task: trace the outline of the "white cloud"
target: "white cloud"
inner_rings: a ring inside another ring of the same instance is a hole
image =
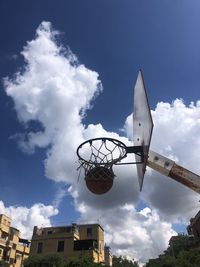
[[[200,141],[198,137],[198,133],[200,126],[200,101],[195,102],[197,103],[191,102],[187,107],[182,99],[177,99],[170,103],[158,102],[156,109],[151,111],[153,118],[154,126],[151,145],[151,149],[169,157],[179,162],[180,161],[188,167],[193,168],[198,171],[197,167],[198,157],[193,157],[198,151],[199,147],[198,145],[194,151],[190,144],[194,144],[199,145]],[[132,114],[127,117],[124,128],[126,132],[128,137],[132,138]],[[189,151],[191,154],[186,153]]]
[[[49,226],[51,225],[50,218],[58,214],[58,209],[50,205],[46,206],[45,205],[41,203],[37,203],[33,205],[33,206],[29,208],[20,206],[13,206],[5,207],[3,201],[0,201],[0,214],[5,214],[11,218],[12,220],[11,226],[12,226],[20,230],[22,238],[26,238],[30,239],[32,237],[33,229],[34,226],[43,227]]]
[[[183,186],[149,170],[145,178],[143,191],[140,195],[135,165],[118,166],[114,168],[116,176],[112,190],[103,196],[96,196],[88,191],[83,178],[77,183],[78,172],[75,170],[78,166],[76,152],[77,146],[86,139],[103,136],[113,137],[122,141],[127,145],[132,145],[128,138],[121,137],[116,133],[106,131],[101,124],[91,125],[86,126],[82,124],[82,119],[87,109],[91,108],[92,100],[102,90],[100,81],[97,73],[88,69],[77,61],[76,57],[69,50],[65,51],[63,47],[56,42],[56,36],[58,32],[52,31],[51,24],[44,21],[38,28],[35,39],[27,43],[22,52],[26,63],[24,72],[17,73],[13,79],[5,78],[4,85],[7,93],[14,101],[15,107],[19,120],[27,126],[26,134],[17,134],[21,149],[33,153],[36,147],[48,147],[45,163],[46,176],[56,182],[63,181],[71,185],[68,191],[74,199],[76,209],[81,213],[80,221],[100,221],[105,229],[107,242],[116,253],[126,254],[143,262],[149,258],[158,255],[167,245],[167,241],[174,232],[171,227],[173,222],[188,220],[197,210],[198,195]],[[160,102],[152,113],[155,125],[152,142],[152,149],[165,155],[174,158],[187,167],[199,173],[199,154],[200,101],[187,107],[182,100],[176,100],[172,104]],[[126,121],[124,128],[129,138],[132,139],[132,119],[130,115]],[[41,124],[41,129],[36,132],[29,132],[28,124],[35,120]],[[141,198],[149,206],[138,212],[135,208]],[[59,191],[54,203],[57,207],[64,192]]]
[[[104,225],[106,242],[113,248],[118,255],[126,255],[131,258],[135,258],[137,260],[144,262],[150,258],[156,256],[163,251],[167,247],[169,238],[173,235],[176,235],[175,231],[172,230],[172,225],[166,222],[160,218],[157,212],[152,210],[149,208],[145,208],[139,212],[135,209],[134,205],[129,204],[119,205],[112,208],[108,211],[103,209],[98,210],[98,218],[95,210],[91,206],[87,206],[81,205],[81,210],[85,209],[82,213],[81,222],[88,222],[88,218],[95,218],[96,215],[96,221],[98,221],[103,225]]]
[[[23,73],[17,73],[13,79],[5,78],[4,83],[7,94],[13,98],[18,117],[22,123],[27,124],[34,120],[38,121],[42,126],[42,130],[40,131],[17,135],[21,148],[27,152],[34,152],[35,147],[45,147],[50,144],[52,146],[49,152],[45,163],[47,176],[55,180],[60,181],[67,180],[71,182],[75,174],[76,168],[74,162],[76,148],[80,140],[82,140],[82,133],[85,127],[81,124],[81,120],[86,110],[90,107],[90,103],[94,98],[102,89],[97,73],[88,69],[83,65],[79,63],[69,49],[65,50],[62,46],[56,43],[56,35],[58,32],[52,31],[50,22],[43,22],[37,30],[35,39],[28,42],[21,53],[24,57],[26,64]],[[68,166],[65,165],[67,160]]]
[[[171,103],[164,103],[162,102],[158,103],[156,109],[152,112],[154,123],[154,128],[152,140],[151,149],[166,156],[175,160],[178,164],[187,168],[196,173],[200,173],[199,163],[200,147],[200,141],[199,137],[200,127],[200,103],[198,100],[196,104],[192,103],[188,106],[184,104],[183,100],[177,99]],[[191,190],[167,177],[162,176],[158,173],[148,170],[144,183],[143,192],[142,196],[144,200],[158,210],[160,215],[167,220],[175,222],[177,220],[183,218],[189,222],[189,218],[195,214],[199,208],[199,195]],[[132,126],[129,122],[129,130]]]
[[[59,208],[59,206],[62,201],[64,197],[68,195],[68,189],[67,191],[66,186],[60,185],[57,189],[55,196],[52,203],[53,207]]]

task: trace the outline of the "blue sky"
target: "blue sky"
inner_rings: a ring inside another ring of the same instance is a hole
[[[46,177],[44,163],[47,158],[47,150],[51,148],[52,142],[40,148],[35,144],[35,153],[29,154],[22,151],[14,137],[17,133],[38,132],[45,126],[35,118],[23,123],[18,120],[21,110],[14,109],[16,102],[15,93],[6,94],[6,87],[3,81],[4,77],[15,77],[17,70],[23,74],[26,64],[21,53],[29,40],[36,40],[36,31],[43,21],[51,22],[51,27],[59,32],[56,37],[56,44],[71,49],[72,53],[78,58],[79,63],[84,65],[88,69],[96,72],[103,89],[95,99],[89,98],[91,108],[86,110],[80,124],[87,131],[83,135],[81,141],[92,132],[87,129],[88,125],[101,125],[104,131],[95,126],[93,133],[115,133],[122,137],[127,135],[131,138],[130,129],[122,132],[126,120],[132,111],[133,88],[139,68],[143,71],[151,108],[154,112],[154,125],[157,122],[153,147],[190,167],[197,168],[198,157],[195,162],[191,162],[195,154],[189,158],[183,153],[192,152],[187,146],[198,144],[197,140],[190,139],[191,135],[198,137],[198,123],[195,124],[200,116],[198,104],[194,104],[193,108],[189,107],[191,100],[195,103],[199,100],[200,68],[200,36],[199,32],[200,18],[200,3],[196,0],[191,1],[181,0],[168,1],[164,0],[141,1],[129,0],[124,1],[114,0],[107,1],[77,0],[59,1],[45,0],[40,2],[36,1],[4,1],[0,2],[0,28],[1,32],[0,55],[0,74],[1,78],[0,99],[0,119],[1,123],[0,142],[0,173],[1,197],[5,210],[12,206],[31,208],[36,202],[54,206],[56,196],[65,192],[57,208],[59,213],[49,219],[53,224],[69,223],[86,218],[88,214],[96,221],[102,216],[103,199],[98,202],[99,211],[95,214],[91,212],[92,207],[82,199],[76,197],[74,191],[67,191],[70,184],[68,179],[63,178],[64,183],[58,182],[59,178]],[[180,215],[180,205],[172,213],[170,207],[176,203],[181,202],[183,194],[187,192],[190,204],[199,197],[181,187],[177,186],[174,190],[174,200],[167,206],[165,198],[161,207],[156,203],[156,198],[151,198],[150,191],[159,198],[160,191],[143,189],[142,197],[138,195],[133,197],[134,207],[151,208],[153,214],[157,212],[161,222],[171,223],[172,227],[169,231],[185,229],[182,222],[186,223],[191,213],[186,216],[187,210]],[[186,135],[180,128],[179,139],[174,131],[179,120],[178,114],[188,116],[193,112],[195,117],[189,117],[185,125],[193,119],[192,130]],[[110,233],[107,238],[118,253],[130,253],[128,249],[124,251]],[[161,122],[169,110],[177,117],[177,121],[172,118],[163,126]],[[126,200],[122,209],[130,212],[131,202]],[[70,157],[71,150],[66,146],[66,158]],[[163,139],[166,133],[166,147],[162,147]],[[146,216],[150,213],[146,210],[139,216]],[[160,104],[159,109],[157,103],[168,102],[168,106]],[[176,99],[183,99],[184,101],[172,103]],[[110,203],[118,197],[109,197]],[[104,222],[102,218],[102,223],[109,226],[109,220]],[[159,251],[149,252],[150,257]],[[136,258],[143,260],[141,256],[136,253]],[[84,192],[83,196],[88,196],[88,201],[92,199]],[[175,141],[181,141],[178,146]],[[176,195],[176,189],[181,191]],[[170,212],[173,216],[168,219]],[[76,97],[82,98],[81,94]],[[178,223],[175,218],[179,219]]]

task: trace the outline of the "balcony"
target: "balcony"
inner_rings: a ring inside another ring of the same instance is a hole
[[[78,240],[74,241],[74,251],[93,250],[98,250],[98,247],[97,240],[93,239],[88,239],[86,240]]]

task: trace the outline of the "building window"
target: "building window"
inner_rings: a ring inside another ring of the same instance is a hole
[[[66,232],[70,233],[71,231],[71,227],[66,227]]]
[[[43,248],[43,244],[44,243],[40,242],[39,241],[37,249],[37,253],[42,253]]]
[[[16,244],[13,244],[12,247],[15,251],[17,246]]]
[[[48,235],[53,233],[53,231],[48,231],[47,233]]]
[[[87,228],[87,237],[92,237],[92,228]]]
[[[1,237],[1,238],[6,239],[7,239],[8,235],[6,232],[2,232]]]
[[[64,250],[64,241],[58,241],[57,253],[58,252],[63,252]]]

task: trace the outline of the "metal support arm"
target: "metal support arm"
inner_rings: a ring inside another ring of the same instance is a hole
[[[183,184],[196,192],[200,193],[200,176],[178,165],[172,160],[157,153],[152,151],[149,151],[149,155],[147,163],[147,167],[148,166],[164,175],[169,177]]]

